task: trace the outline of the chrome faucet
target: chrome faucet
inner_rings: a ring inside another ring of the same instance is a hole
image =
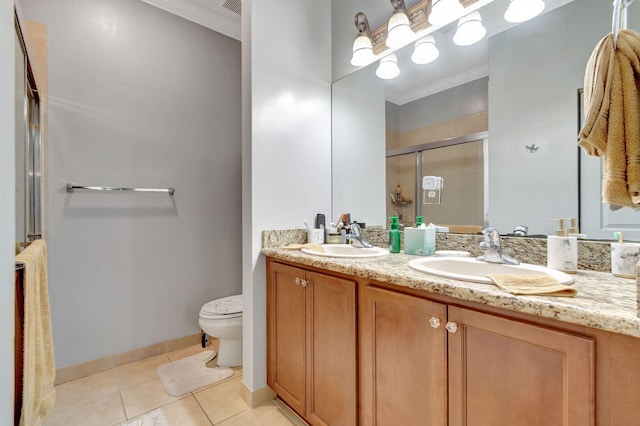
[[[518,260],[504,253],[503,253],[500,240],[500,235],[497,229],[493,228],[486,228],[481,231],[484,235],[485,241],[480,243],[480,247],[486,251],[484,255],[478,257],[477,260],[493,263],[500,263],[516,265],[520,263]]]
[[[355,222],[349,225],[350,231],[348,235],[349,240],[353,246],[360,248],[372,248],[373,245],[366,241],[363,236],[361,230],[360,226]]]

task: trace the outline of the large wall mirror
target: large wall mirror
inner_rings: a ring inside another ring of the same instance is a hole
[[[598,41],[611,31],[612,4],[608,0],[545,0],[546,8],[542,15],[521,24],[509,24],[502,18],[510,1],[496,0],[480,9],[487,37],[475,45],[463,47],[452,44],[456,23],[449,24],[433,34],[441,55],[431,64],[417,65],[410,60],[413,44],[396,51],[401,75],[390,81],[376,77],[377,62],[346,75],[333,83],[333,195],[332,218],[349,211],[355,220],[386,227],[394,192],[400,184],[406,204],[402,207],[408,225],[415,217],[416,203],[420,203],[419,181],[413,173],[400,174],[399,169],[413,170],[421,165],[423,176],[440,173],[436,165],[450,162],[458,181],[446,180],[439,212],[425,208],[426,221],[451,223],[469,221],[471,225],[494,226],[506,235],[519,225],[528,225],[529,234],[554,234],[555,224],[548,219],[579,217],[583,232],[591,239],[611,239],[613,230],[624,230],[627,236],[640,240],[640,213],[625,209],[613,214],[600,201],[600,159],[583,155],[576,146],[579,122],[579,92],[583,84],[586,63]],[[453,155],[428,150],[431,143],[435,147],[452,140],[466,141]],[[480,206],[481,212],[460,214],[465,205],[449,193],[459,194],[462,189],[469,191],[461,198]],[[640,5],[634,4],[628,9],[629,29],[640,30]],[[411,154],[401,161],[398,156],[403,150]],[[486,135],[474,141],[471,135]],[[424,148],[418,158],[416,147]]]

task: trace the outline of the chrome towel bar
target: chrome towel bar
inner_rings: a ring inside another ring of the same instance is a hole
[[[67,183],[66,188],[67,192],[71,193],[78,189],[84,190],[103,191],[121,191],[144,192],[150,192],[167,193],[172,196],[175,192],[175,189],[173,187],[165,188],[130,188],[118,187],[96,186],[85,186],[75,185],[71,183]]]

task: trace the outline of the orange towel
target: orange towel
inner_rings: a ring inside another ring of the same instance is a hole
[[[25,263],[24,296],[25,313],[24,326],[24,362],[23,385],[23,402],[20,420],[20,426],[39,425],[54,406],[56,396],[54,387],[55,373],[55,367],[48,292],[47,263],[47,248],[44,240],[36,240],[21,253],[16,256],[16,260]]]
[[[548,275],[529,275],[507,274],[496,274],[487,275],[498,287],[507,292],[517,295],[535,295],[550,296],[573,297],[578,293],[575,288],[561,284],[554,278]]]
[[[588,155],[604,156],[602,194],[603,202],[611,205],[615,209],[621,206],[640,208],[640,118],[640,35],[632,31],[622,29],[619,33],[616,50],[613,46],[613,38],[610,33],[598,43],[589,60],[585,75],[585,123],[580,132],[578,145],[583,148]]]

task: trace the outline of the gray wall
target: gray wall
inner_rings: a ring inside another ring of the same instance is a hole
[[[24,16],[48,26],[49,58],[49,280],[56,362],[58,368],[198,332],[197,315],[202,304],[214,298],[241,293],[241,122],[240,43],[139,1],[129,0],[46,1],[24,0]],[[67,181],[82,185],[176,187],[175,198],[164,194],[64,192]]]
[[[587,61],[598,41],[610,30],[611,3],[599,0],[580,0],[559,8],[533,20],[522,24],[491,38],[489,52],[490,79],[489,84],[489,133],[490,225],[499,228],[501,232],[509,232],[518,224],[529,225],[531,234],[552,234],[556,226],[546,219],[577,216],[577,90],[583,86],[584,72]],[[535,154],[529,154],[523,146],[533,143],[541,147]]]
[[[451,120],[469,115],[488,111],[488,77],[484,77],[441,92],[397,107],[398,113],[398,126],[397,131],[405,131],[415,129],[434,124]]]
[[[14,43],[15,37],[13,0],[0,0],[0,52],[1,57],[0,76],[0,132],[0,295],[0,424],[6,425],[13,424],[14,366],[14,301],[15,215],[14,128],[14,94],[15,90],[14,65]]]

